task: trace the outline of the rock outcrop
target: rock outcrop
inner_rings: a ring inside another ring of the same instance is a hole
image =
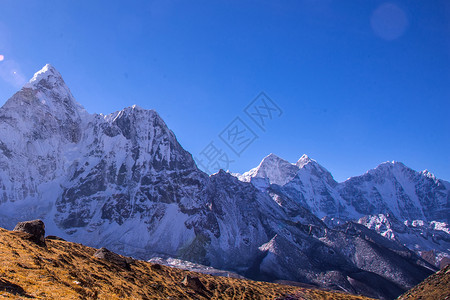
[[[132,264],[134,260],[133,259],[128,257],[124,257],[113,252],[105,248],[101,248],[94,253],[94,257],[105,260],[123,268],[130,270],[131,269],[130,265]]]
[[[13,230],[14,231],[24,232],[30,234],[30,240],[40,245],[45,246],[45,226],[43,221],[41,220],[31,220],[33,221],[28,221],[20,222],[17,224]]]

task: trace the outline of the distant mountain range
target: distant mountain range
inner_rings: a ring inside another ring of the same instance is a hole
[[[290,163],[274,154],[270,154],[255,168],[243,174],[233,174],[243,182],[250,182],[261,191],[266,192],[274,191],[296,201],[315,215],[321,218],[330,228],[352,221],[362,224],[389,239],[397,242],[419,253],[425,252],[429,262],[439,266],[441,260],[445,257],[450,258],[450,228],[449,224],[450,210],[450,182],[438,179],[428,171],[417,172],[398,162],[386,162],[360,176],[352,177],[341,183],[336,182],[328,171],[314,160],[304,155],[294,164]]]
[[[417,172],[398,162],[386,162],[360,176],[352,177],[341,183],[336,182],[328,171],[314,160],[304,154],[294,165],[272,154],[262,160],[259,166],[241,175],[235,174],[241,181],[251,182],[262,191],[271,187],[279,189],[285,195],[297,201],[320,218],[326,216],[346,220],[354,220],[366,215],[381,214],[388,214],[400,220],[416,220],[449,222],[450,214],[450,183],[436,178],[433,174],[427,171]]]
[[[361,176],[337,183],[326,169],[305,155],[294,165],[272,154],[265,158],[258,167],[242,175],[220,172],[209,176],[198,169],[190,153],[185,151],[157,113],[135,106],[107,115],[90,114],[75,100],[58,71],[52,65],[47,65],[0,108],[0,226],[11,229],[18,221],[40,218],[45,221],[48,233],[96,247],[105,246],[119,253],[145,259],[157,256],[165,258],[172,257],[230,271],[254,279],[296,281],[386,299],[393,298],[421,281],[436,269],[436,262],[427,262],[418,255],[422,251],[434,249],[440,258],[449,255],[449,237],[448,226],[450,195],[450,183],[435,178],[427,171],[418,173],[399,163],[385,163]]]

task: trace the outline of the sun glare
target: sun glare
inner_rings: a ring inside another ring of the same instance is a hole
[[[0,61],[3,61],[4,59],[4,55],[1,55],[0,53]]]

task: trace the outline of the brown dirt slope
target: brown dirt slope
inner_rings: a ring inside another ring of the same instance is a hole
[[[450,299],[450,265],[448,265],[443,269],[430,276],[421,283],[411,289],[396,299],[399,300],[411,300],[415,299],[428,300],[443,300]]]
[[[125,266],[99,258],[94,257],[95,249],[78,244],[59,240],[46,240],[46,246],[39,246],[30,240],[30,234],[19,232],[11,232],[0,228],[0,298],[29,299],[278,299],[295,299],[286,296],[293,295],[297,299],[369,299],[367,298],[340,293],[315,290],[283,285],[222,277],[217,277],[190,272],[140,261],[133,261]],[[193,278],[186,279],[186,274]]]

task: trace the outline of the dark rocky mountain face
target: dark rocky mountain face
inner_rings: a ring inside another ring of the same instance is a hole
[[[374,298],[387,299],[395,298],[398,294],[419,282],[424,274],[431,274],[430,266],[409,250],[396,243],[388,241],[362,225],[352,223],[348,223],[335,230],[312,226],[298,226],[299,231],[286,236],[279,234],[260,248],[263,254],[251,271],[256,272],[257,278],[267,280],[282,279],[292,281],[299,281],[339,290],[343,290],[352,293],[360,293]]]
[[[175,257],[236,272],[254,278],[273,280],[294,280],[388,299],[417,283],[431,272],[432,267],[417,257],[415,253],[355,223],[331,229],[315,215],[352,216],[371,210],[372,200],[362,201],[368,196],[361,191],[365,178],[352,185],[356,193],[334,181],[330,173],[304,155],[295,166],[273,156],[255,173],[261,180],[259,185],[242,181],[223,171],[209,176],[198,169],[189,153],[184,150],[156,112],[135,106],[107,115],[89,114],[76,102],[60,75],[53,67],[47,65],[20,91],[11,98],[0,110],[0,225],[11,229],[18,221],[39,218],[45,221],[47,233],[96,247],[104,247],[122,254],[145,260],[154,256]],[[435,181],[423,180],[424,196],[440,204],[447,189],[438,188]],[[380,191],[380,205],[387,202]],[[416,213],[414,197],[410,214]]]

